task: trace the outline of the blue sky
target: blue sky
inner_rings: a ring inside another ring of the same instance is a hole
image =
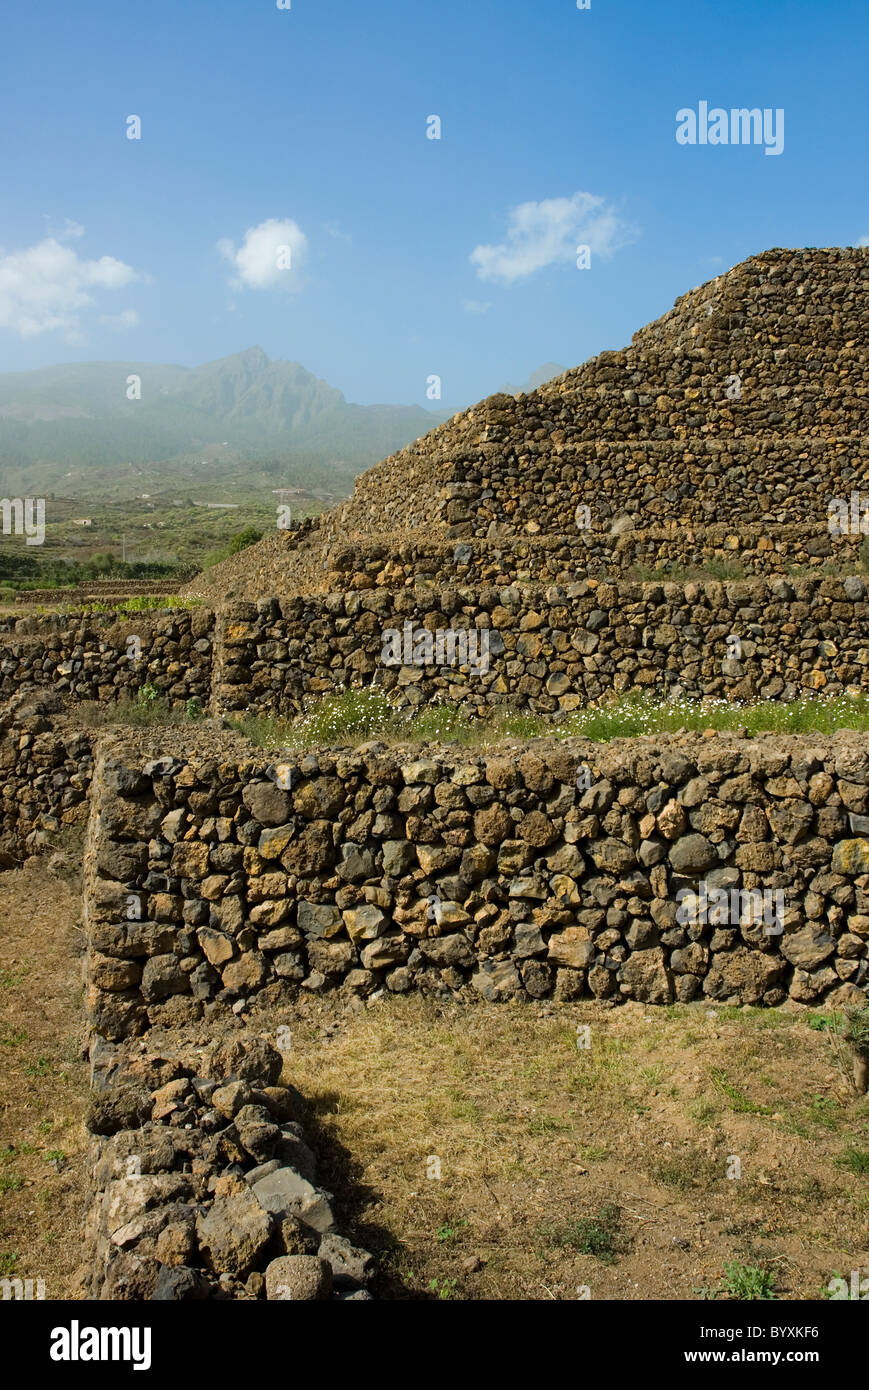
[[[146,5],[53,1],[7,8],[0,26],[0,370],[20,370],[64,361],[117,360],[196,364],[258,344],[270,355],[299,361],[356,400],[428,404],[425,382],[436,373],[446,406],[467,404],[551,360],[569,365],[629,341],[633,330],[667,310],[678,295],[768,246],[851,245],[868,236],[865,92],[869,9],[864,0],[597,0],[585,11],[569,0],[300,0],[280,11],[274,0],[154,0]],[[784,152],[767,156],[762,145],[679,145],[676,112],[705,100],[712,106],[784,109]],[[576,268],[575,243],[592,246],[591,268]],[[425,138],[430,115],[443,121],[440,141]],[[141,140],[126,138],[129,115],[141,117]],[[289,266],[275,266],[275,245],[290,246]]]

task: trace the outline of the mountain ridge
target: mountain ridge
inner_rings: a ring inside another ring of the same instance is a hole
[[[51,488],[72,468],[86,471],[93,464],[106,468],[164,463],[213,446],[228,446],[242,457],[267,453],[297,455],[301,465],[314,464],[328,473],[330,458],[345,479],[422,435],[446,417],[418,406],[383,404],[365,406],[347,401],[343,393],[296,362],[269,358],[260,346],[193,367],[130,361],[61,364],[32,371],[0,374],[0,488]],[[141,397],[128,399],[128,377],[139,377]]]

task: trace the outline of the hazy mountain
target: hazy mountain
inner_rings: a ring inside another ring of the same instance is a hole
[[[126,470],[148,470],[178,459],[182,472],[188,455],[208,455],[219,463],[232,461],[235,483],[244,483],[239,471],[248,461],[276,460],[330,483],[342,481],[427,432],[446,416],[415,406],[361,406],[348,403],[341,392],[296,363],[270,360],[261,347],[251,349],[195,368],[132,362],[71,364],[22,373],[0,374],[0,488],[6,493],[49,489],[72,477],[77,491],[83,491],[91,479],[121,478]],[[141,378],[141,400],[127,399],[128,377]]]

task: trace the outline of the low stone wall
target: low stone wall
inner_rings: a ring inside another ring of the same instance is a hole
[[[0,695],[7,697],[28,685],[51,687],[68,701],[130,698],[148,682],[178,707],[193,698],[216,714],[241,710],[293,716],[312,698],[342,687],[378,684],[399,707],[448,700],[480,714],[496,704],[527,708],[536,713],[566,712],[611,694],[640,689],[661,696],[794,699],[801,694],[869,690],[869,583],[862,578],[762,578],[746,581],[616,583],[592,578],[566,583],[497,585],[471,573],[484,551],[461,543],[455,549],[456,583],[439,583],[444,555],[433,549],[431,579],[420,571],[420,555],[365,558],[379,573],[352,570],[360,554],[352,548],[335,556],[348,588],[302,597],[230,604],[216,615],[208,608],[172,611],[147,618],[100,615],[97,620],[53,617],[4,620],[15,629],[0,645]],[[421,631],[457,635],[459,653],[439,661],[413,650]],[[461,668],[461,641],[478,642],[476,669]],[[386,632],[402,635],[397,659],[386,650]],[[406,562],[418,570],[413,587],[400,567]]]
[[[209,699],[211,679],[211,656],[214,615],[207,607],[147,613],[78,615],[52,614],[0,619],[0,699],[7,699],[23,686],[52,686],[69,701],[89,700],[112,701],[132,696],[148,682],[177,706],[194,697],[205,707]]]
[[[306,699],[345,686],[380,684],[398,704],[416,706],[443,698],[480,713],[493,705],[511,705],[542,713],[566,712],[611,693],[639,689],[661,696],[792,699],[803,694],[869,690],[869,584],[855,576],[844,579],[763,579],[741,582],[615,584],[591,579],[561,586],[464,586],[353,590],[321,596],[231,604],[218,618],[213,708],[290,715],[303,710]],[[404,632],[406,623],[414,630],[469,632],[486,629],[488,667],[475,673],[446,665],[384,665],[384,631]]]
[[[787,740],[684,736],[595,745],[582,740],[540,741],[486,755],[367,746],[355,751],[311,753],[284,763],[251,757],[233,743],[188,758],[178,737],[163,731],[158,758],[109,738],[98,756],[85,862],[89,1016],[96,1033],[112,1039],[244,1008],[247,999],[282,1002],[301,989],[367,995],[383,987],[399,994],[414,989],[469,998],[633,998],[658,1004],[705,995],[719,1001],[775,1005],[787,998],[840,1004],[864,999],[869,962],[869,738],[852,734]],[[774,918],[753,919],[752,889],[778,905]]]
[[[112,1048],[97,1048],[94,1095],[89,1110],[91,1199],[85,1230],[87,1262],[80,1271],[80,1290],[87,1298],[107,1300],[369,1300],[375,1260],[337,1233],[331,1195],[317,1185],[316,1161],[300,1119],[301,1096],[291,1087],[278,1085],[284,1059],[264,1038],[237,1028],[202,1061],[203,1048],[184,1047],[177,1037],[169,1050],[115,1056]]]
[[[0,710],[0,862],[8,864],[50,847],[61,830],[73,825],[83,825],[87,817],[87,799],[93,768],[92,738],[88,732],[63,725],[54,726],[39,698],[30,699],[20,696]]]

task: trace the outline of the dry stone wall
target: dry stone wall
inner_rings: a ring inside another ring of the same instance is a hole
[[[356,750],[311,753],[284,763],[240,756],[236,748],[185,757],[182,744],[154,758],[110,739],[98,757],[85,865],[89,1013],[94,1031],[110,1040],[244,1009],[254,995],[268,1005],[292,999],[297,990],[365,995],[418,989],[463,998],[632,998],[658,1004],[699,998],[773,1006],[787,999],[841,1005],[864,999],[869,963],[869,737],[848,734],[783,740],[685,736],[597,745],[578,740],[535,742],[488,756],[368,745]]]
[[[349,587],[301,597],[229,604],[217,614],[205,608],[163,614],[149,626],[115,621],[95,630],[34,618],[0,648],[0,691],[6,695],[49,686],[60,698],[111,701],[131,697],[147,683],[177,706],[192,699],[213,713],[299,714],[312,699],[345,687],[377,684],[401,708],[448,700],[480,714],[499,704],[555,715],[630,689],[662,696],[789,700],[808,693],[831,695],[869,690],[869,581],[859,576],[631,583],[594,579],[539,584],[487,582],[475,568],[472,547],[454,546],[455,582],[442,583],[443,553],[401,555],[388,562],[390,573],[337,572],[331,577]],[[402,586],[376,587],[376,579],[392,578],[402,562],[416,578]],[[132,662],[128,643],[134,634],[141,644],[141,656]],[[9,767],[16,757],[8,747],[3,754]],[[356,552],[337,559],[351,567]]]
[[[7,867],[30,854],[52,848],[59,833],[70,826],[83,826],[87,816],[87,800],[93,769],[92,739],[88,732],[52,719],[61,701],[48,699],[43,694],[20,695],[0,710],[0,867]]]
[[[316,551],[281,534],[264,543],[263,583],[257,586],[256,598],[273,593],[282,598],[375,588],[399,589],[421,580],[445,586],[455,583],[568,583],[587,577],[643,578],[642,571],[656,571],[656,577],[678,579],[686,570],[706,568],[705,578],[714,578],[713,565],[726,566],[747,577],[817,571],[834,566],[837,575],[869,570],[869,538],[859,534],[831,535],[828,524],[769,527],[753,524],[734,529],[726,523],[693,526],[671,523],[638,529],[616,525],[551,535],[530,533],[506,542],[473,536],[455,538],[384,536],[353,542],[337,538]]]
[[[7,699],[26,686],[51,686],[70,702],[85,700],[112,701],[132,696],[147,682],[177,706],[195,697],[205,706],[210,694],[213,613],[205,607],[153,613],[72,615],[53,614],[0,618],[0,699]]]
[[[445,698],[476,712],[500,703],[548,714],[571,710],[607,695],[637,689],[661,696],[792,699],[802,694],[869,691],[869,582],[853,575],[843,580],[810,578],[730,582],[621,584],[592,580],[554,586],[464,586],[355,590],[311,597],[229,605],[219,622],[213,708],[289,714],[300,712],[306,700],[343,686],[380,684],[395,702],[412,707]],[[413,644],[420,630],[476,634],[477,670],[444,664],[414,664],[416,647],[404,645],[406,624]],[[400,664],[385,665],[384,632],[401,633]]]
[[[592,529],[567,536],[528,535],[508,543],[473,538],[454,540],[372,541],[357,545],[336,545],[330,550],[319,583],[299,592],[328,592],[338,588],[403,587],[419,577],[444,586],[454,583],[497,583],[573,582],[585,577],[606,578],[616,573],[629,580],[633,568],[661,571],[656,577],[677,579],[679,570],[717,565],[741,568],[746,577],[814,570],[835,565],[837,574],[856,573],[869,553],[866,537],[848,534],[832,537],[826,524],[811,530],[804,525],[779,527],[772,536],[768,528],[755,525],[735,531],[726,525],[671,526],[605,531]],[[713,572],[697,578],[715,578]]]

